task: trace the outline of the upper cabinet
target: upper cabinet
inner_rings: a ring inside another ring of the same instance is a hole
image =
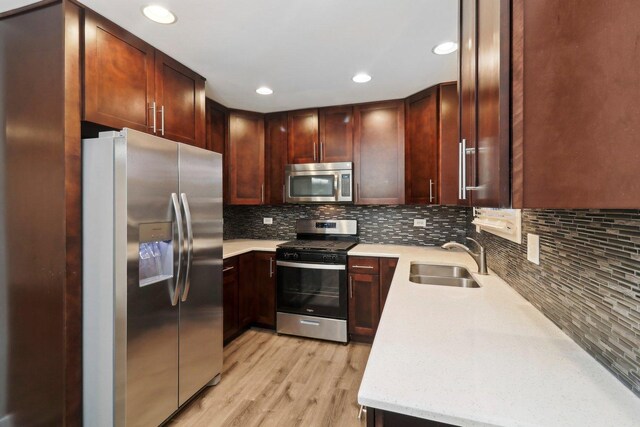
[[[609,2],[570,0],[541,0],[535,1],[513,0],[513,207],[571,209],[582,208],[605,209],[638,209],[640,205],[640,181],[638,177],[640,154],[638,143],[640,128],[640,109],[638,105],[640,57],[638,53],[640,3],[636,0],[617,0]]]
[[[319,162],[318,113],[317,109],[292,111],[288,113],[288,162],[292,164],[301,163],[314,163]]]
[[[205,149],[223,154],[223,171],[224,202],[228,203],[228,183],[227,162],[228,164],[226,145],[227,145],[228,125],[228,112],[227,108],[216,102],[210,99],[206,99],[206,106],[205,110],[206,120],[206,126]]]
[[[459,195],[464,204],[491,207],[507,207],[511,206],[510,193],[510,6],[509,0],[461,0],[460,99],[460,168]]]
[[[288,120],[287,113],[273,113],[265,115],[265,154],[266,152],[265,165],[266,179],[267,189],[265,198],[267,204],[274,205],[283,204],[285,201],[285,184],[284,169],[287,162],[287,132]]]
[[[85,15],[84,54],[84,109],[83,120],[116,129],[128,127],[199,147],[205,147],[205,95],[203,78],[111,22],[88,10]]]
[[[355,105],[354,110],[354,162],[355,204],[403,204],[405,195],[404,180],[404,100]]]
[[[459,140],[459,106],[458,85],[456,81],[440,84],[439,87],[438,109],[439,115],[439,157],[438,180],[438,202],[442,205],[458,205]]]
[[[265,147],[264,118],[262,114],[240,111],[230,111],[229,116],[229,133],[227,161],[228,187],[228,203],[238,205],[259,205],[265,203]]]
[[[141,131],[148,132],[157,118],[150,114],[155,95],[155,49],[111,22],[87,10],[85,15],[84,72],[85,85],[84,98],[84,120],[114,128],[127,127]]]
[[[160,117],[160,126],[157,131],[160,135],[172,140],[185,143],[203,148],[205,147],[205,102],[204,79],[198,75],[161,52],[156,51],[156,94],[155,98],[157,113]]]
[[[323,108],[319,110],[319,134],[318,157],[320,162],[353,162],[353,106],[340,106],[334,107]]]

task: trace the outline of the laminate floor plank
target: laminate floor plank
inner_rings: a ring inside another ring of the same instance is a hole
[[[168,425],[184,427],[216,426],[269,427],[292,427],[296,426],[315,427],[364,427],[365,419],[358,420],[357,394],[370,350],[370,344],[352,343],[347,345],[288,336],[279,336],[273,332],[259,329],[251,329],[236,339],[224,349],[224,364],[221,382],[217,386],[206,389],[169,421]]]

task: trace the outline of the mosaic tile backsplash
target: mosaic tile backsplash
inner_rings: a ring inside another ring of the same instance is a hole
[[[365,243],[377,243],[426,246],[440,245],[449,241],[463,241],[467,232],[470,210],[465,208],[442,206],[367,206],[342,205],[287,205],[283,206],[224,206],[224,239],[261,239],[290,240],[295,238],[295,223],[297,219],[357,219],[359,224],[360,242]],[[414,218],[426,219],[427,226],[423,228],[412,227]],[[273,218],[273,225],[263,225],[263,218]]]
[[[477,236],[487,248],[489,268],[493,270],[563,330],[568,335],[609,370],[640,398],[640,210],[522,210],[523,243],[519,245],[485,232]],[[540,238],[540,266],[527,261],[526,233],[538,234]],[[475,228],[470,225],[469,235],[475,235]]]

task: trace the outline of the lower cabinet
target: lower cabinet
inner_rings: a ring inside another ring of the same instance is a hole
[[[276,281],[275,252],[251,252],[237,256],[225,259],[223,265],[223,334],[225,344],[231,341],[244,330],[254,324],[266,328],[275,328],[276,320]]]
[[[366,427],[395,427],[399,426],[406,427],[456,427],[452,425],[411,416],[373,408],[367,408],[366,417]]]
[[[371,341],[375,335],[382,311],[397,264],[397,259],[393,258],[359,257],[349,257],[348,266],[349,275],[348,288],[349,297],[348,312],[348,330],[352,340]]]

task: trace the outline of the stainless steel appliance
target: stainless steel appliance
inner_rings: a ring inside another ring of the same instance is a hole
[[[84,424],[94,426],[148,426],[161,424],[205,385],[217,383],[222,367],[222,162],[219,154],[126,129],[120,132],[103,132],[98,139],[83,140],[83,167],[84,281],[83,302]]]
[[[342,342],[348,342],[347,327],[348,299],[347,290],[347,251],[358,243],[357,220],[298,220],[296,224],[297,239],[277,246],[276,254],[277,276],[277,332],[281,333]]]
[[[333,163],[290,164],[285,166],[285,199],[287,203],[348,203],[353,201],[353,167],[351,162]]]

